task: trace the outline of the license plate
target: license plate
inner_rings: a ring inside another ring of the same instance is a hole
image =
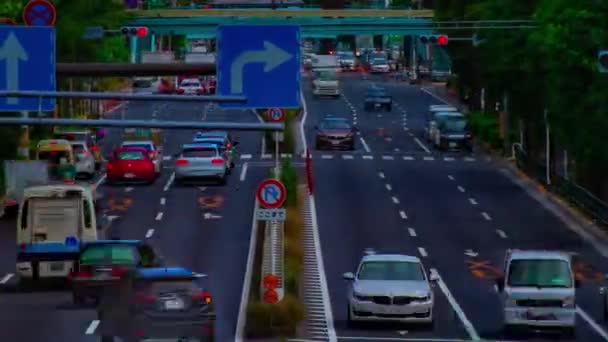
[[[455,142],[450,142],[449,145],[450,148],[455,148],[457,145],[457,143]]]
[[[386,306],[378,308],[378,311],[383,314],[398,314],[400,311],[400,309],[395,307]]]
[[[123,176],[126,178],[135,178],[135,174],[131,173],[127,173]]]
[[[50,263],[50,270],[53,271],[63,271],[64,269],[64,263],[62,262],[54,262]]]
[[[178,299],[174,299],[176,300],[166,300],[164,303],[166,311],[167,310],[179,310],[184,308],[184,302]]]
[[[525,315],[525,318],[529,320],[556,320],[556,316],[554,314],[550,313],[540,313],[532,311],[527,311]]]
[[[381,104],[377,103],[376,102],[375,107],[380,107],[380,105]]]
[[[334,145],[337,145],[341,142],[339,141],[332,141],[330,142]]]

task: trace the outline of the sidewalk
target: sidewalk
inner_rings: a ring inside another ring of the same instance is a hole
[[[501,172],[519,186],[542,205],[545,209],[549,211],[562,221],[568,228],[577,233],[586,241],[592,245],[603,256],[608,258],[608,230],[597,225],[588,216],[575,206],[569,204],[568,200],[548,190],[545,186],[526,174],[518,168],[514,160],[505,158],[493,151],[487,150],[486,152],[494,156],[494,159]],[[421,88],[421,89],[440,101],[454,106],[464,112],[468,110],[467,106],[463,104],[454,96],[449,95],[444,85],[429,85]]]

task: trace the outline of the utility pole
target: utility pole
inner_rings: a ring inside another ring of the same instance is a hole
[[[551,157],[550,134],[550,127],[548,119],[548,109],[544,109],[544,116],[546,132],[546,151],[545,149],[546,158],[545,156],[546,162],[546,175],[545,173],[546,179],[546,183],[547,185],[551,185],[551,179],[550,175],[551,175],[550,169],[551,165]]]

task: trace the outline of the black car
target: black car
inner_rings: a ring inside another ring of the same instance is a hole
[[[376,86],[369,87],[364,104],[365,111],[385,110],[389,112],[392,111],[392,96],[388,95],[384,89]]]
[[[464,150],[469,152],[473,151],[473,139],[469,124],[464,116],[460,113],[448,113],[438,119],[435,137],[434,146],[441,150]]]
[[[203,341],[214,341],[214,322],[216,317],[214,307],[213,297],[204,283],[206,275],[195,273],[185,268],[177,267],[169,268],[140,268],[126,274],[121,279],[120,288],[114,293],[105,293],[98,308],[98,316],[100,323],[98,330],[102,337],[102,341],[113,341],[113,337],[119,337],[124,341],[141,341],[147,339],[183,339]]]
[[[347,119],[343,118],[329,117],[322,120],[318,126],[315,126],[316,133],[315,142],[315,147],[317,150],[326,149],[340,149],[355,150],[355,141],[354,137],[357,129],[350,124]]]
[[[72,287],[72,295],[74,304],[81,305],[91,299],[97,302],[106,290],[118,284],[122,275],[139,267],[152,267],[159,266],[160,261],[152,247],[143,241],[137,240],[100,240],[86,243],[81,250],[74,268],[69,275]]]

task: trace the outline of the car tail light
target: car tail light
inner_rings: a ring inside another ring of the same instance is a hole
[[[110,170],[114,168],[114,165],[110,163],[108,164],[107,165],[107,169]]]
[[[92,151],[96,152],[100,150],[98,146],[94,146],[90,149],[92,149]]]
[[[139,303],[151,303],[155,301],[156,301],[157,297],[153,295],[145,294],[136,294],[135,299],[136,302]]]
[[[195,91],[199,94],[203,94],[204,93],[204,89],[200,88]]]
[[[152,159],[156,156],[156,152],[154,151],[149,151],[148,154],[149,158]]]
[[[224,159],[220,158],[215,158],[211,160],[211,163],[214,165],[220,165],[225,163]]]
[[[141,330],[136,330],[135,333],[136,336],[140,338],[141,338],[146,336],[145,331]]]
[[[130,270],[129,269],[129,268],[121,266],[113,266],[111,272],[111,276],[114,277],[121,277]]]
[[[226,146],[227,149],[230,149],[232,147],[231,143],[227,143]]]
[[[181,89],[181,88],[177,90],[178,95],[179,94],[183,94],[184,93],[184,89]]]
[[[212,304],[212,297],[210,293],[208,292],[196,292],[192,294],[192,299],[208,305]]]
[[[77,278],[91,278],[93,275],[93,271],[91,266],[80,266],[78,270],[79,271],[71,271],[68,277],[72,279]]]
[[[184,159],[177,159],[176,162],[177,165],[186,165],[188,164],[188,160]]]

